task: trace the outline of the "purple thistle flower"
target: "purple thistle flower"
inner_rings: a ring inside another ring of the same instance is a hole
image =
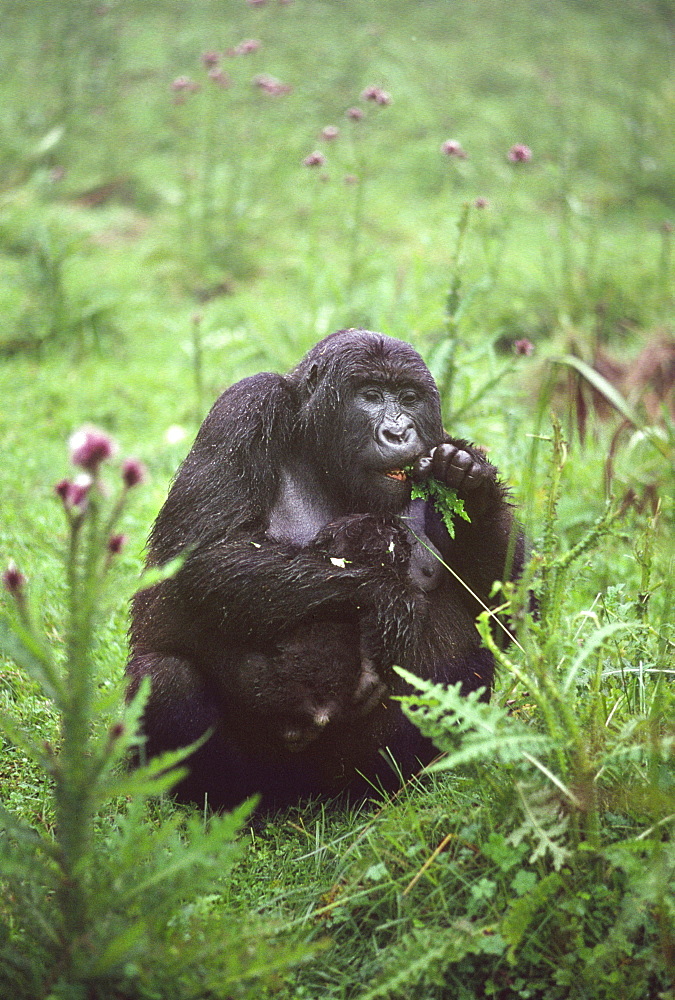
[[[252,7],[261,7],[266,4],[267,0],[247,0],[248,5]]]
[[[532,151],[526,144],[514,144],[509,151],[507,155],[509,161],[513,163],[528,162],[532,159]]]
[[[339,128],[330,125],[324,127],[321,132],[321,138],[326,141],[333,141],[339,136],[340,132]]]
[[[124,484],[126,488],[131,488],[145,481],[147,473],[144,465],[138,460],[134,458],[129,458],[124,461],[122,468],[122,476]]]
[[[369,86],[362,91],[361,96],[361,100],[369,100],[383,106],[391,104],[391,96],[388,92],[377,86]]]
[[[475,209],[485,209],[489,207],[489,200],[484,197],[480,196],[475,199],[474,204]]]
[[[69,494],[72,483],[69,479],[63,479],[53,487],[55,492],[63,501],[65,503]]]
[[[6,590],[11,594],[16,597],[20,596],[27,579],[20,571],[13,560],[10,560],[8,566],[3,575],[3,583]]]
[[[211,81],[224,89],[229,88],[232,84],[231,77],[220,67],[217,66],[210,69],[208,73],[208,77]]]
[[[120,553],[127,540],[127,536],[121,533],[109,536],[107,546],[108,552],[112,555],[116,555]]]
[[[84,426],[72,434],[69,440],[70,458],[72,464],[79,466],[95,474],[100,463],[114,455],[117,449],[115,442],[105,433],[94,427]]]
[[[456,157],[459,159],[466,159],[468,155],[458,141],[449,139],[442,143],[441,150],[444,154],[450,157]]]
[[[357,107],[353,107],[348,109],[346,113],[346,117],[350,119],[355,121],[359,121],[363,119],[365,115],[364,111]]]
[[[245,55],[253,53],[259,50],[262,44],[258,39],[246,39],[238,43],[232,50],[228,50],[234,55]]]
[[[205,68],[209,69],[217,66],[221,57],[219,53],[212,50],[208,50],[201,54],[201,61]]]
[[[292,86],[283,83],[277,79],[267,74],[261,74],[253,78],[253,85],[257,87],[265,93],[271,96],[282,96],[292,92]]]
[[[366,87],[366,89],[361,92],[361,101],[373,101],[377,104],[385,105],[387,104],[391,104],[391,94],[379,87]]]
[[[185,75],[181,75],[174,79],[171,84],[171,88],[174,92],[181,93],[186,93],[197,91],[200,89],[198,84],[194,82],[191,78]]]
[[[302,160],[303,166],[312,167],[317,167],[325,165],[326,159],[323,153],[319,151],[315,151]]]
[[[515,341],[513,345],[515,355],[528,356],[532,355],[535,349],[533,344],[528,338],[523,338]]]

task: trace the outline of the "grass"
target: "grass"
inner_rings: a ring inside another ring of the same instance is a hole
[[[323,333],[361,323],[415,343],[442,383],[455,360],[444,405],[454,431],[484,445],[513,488],[538,557],[532,580],[546,595],[544,616],[526,627],[501,667],[494,704],[510,714],[486,719],[433,692],[419,693],[443,749],[458,753],[456,731],[495,726],[495,743],[377,809],[345,813],[315,802],[238,833],[238,854],[229,855],[232,830],[221,831],[224,866],[167,888],[154,925],[139,903],[119,908],[101,873],[120,870],[132,882],[135,842],[145,865],[201,851],[201,816],[162,799],[131,818],[123,800],[110,799],[94,818],[92,872],[98,873],[101,928],[146,927],[104,976],[87,981],[91,996],[450,997],[674,997],[673,876],[673,441],[672,414],[649,418],[635,399],[637,424],[615,446],[618,412],[601,422],[569,366],[558,366],[553,395],[541,395],[554,359],[573,351],[589,363],[599,347],[625,364],[658,335],[673,335],[673,9],[666,3],[444,2],[322,3],[94,2],[59,0],[47,19],[39,5],[0,2],[0,304],[0,441],[0,557],[13,558],[27,577],[36,618],[57,663],[67,661],[66,527],[52,488],[67,472],[65,439],[84,422],[101,426],[147,465],[150,475],[119,522],[129,542],[112,566],[90,655],[98,692],[111,698],[92,724],[99,733],[116,717],[126,653],[126,601],[140,574],[145,537],[206,405],[228,384],[256,370],[287,370]],[[7,740],[0,751],[3,804],[48,837],[55,837],[52,781]],[[2,661],[0,707],[27,733],[58,746],[60,713],[11,661]],[[520,753],[507,760],[499,748],[522,734],[550,740],[549,779]],[[200,56],[245,40],[260,39],[260,51],[220,59],[230,87],[211,82]],[[603,533],[593,529],[606,507],[605,466],[612,453],[615,504],[630,494],[637,502]],[[75,987],[45,974],[27,988],[21,972],[9,988],[17,996],[82,996]],[[6,896],[0,907],[0,946],[29,935]],[[30,913],[50,914],[49,873],[24,880],[39,900]],[[274,97],[250,82],[264,73],[294,88]],[[389,91],[393,103],[380,106],[359,97],[369,84]],[[531,162],[512,165],[506,155],[515,142],[532,148]],[[467,159],[443,156],[440,144],[450,137],[462,143]],[[590,407],[584,445],[579,436],[580,390]],[[324,168],[301,165],[315,148],[327,156]],[[201,85],[198,91],[171,90],[182,74]],[[464,205],[469,205],[461,256],[456,254]],[[513,354],[518,340],[532,342],[533,356]],[[341,129],[333,142],[319,138],[326,124]],[[361,122],[344,117],[356,105],[367,114]]]

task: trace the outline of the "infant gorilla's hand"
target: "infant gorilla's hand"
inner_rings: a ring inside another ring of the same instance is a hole
[[[366,564],[372,567],[382,565],[406,571],[410,560],[411,547],[406,528],[395,518],[365,514],[346,516],[328,524],[318,533],[312,544],[315,549],[331,557],[335,557]]]
[[[460,493],[471,494],[486,490],[496,483],[497,470],[483,456],[478,450],[468,445],[462,446],[450,443],[445,443],[434,448],[428,456],[423,456],[416,461],[412,475],[415,481],[420,482],[432,477],[448,487],[456,490]]]

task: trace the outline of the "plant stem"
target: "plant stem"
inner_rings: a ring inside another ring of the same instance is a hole
[[[451,399],[456,369],[456,357],[458,345],[459,314],[461,302],[461,268],[463,253],[470,219],[471,205],[467,201],[463,206],[457,224],[457,239],[452,262],[450,287],[446,301],[446,338],[449,342],[450,348],[446,356],[444,369],[439,381],[439,388],[445,411],[451,412]]]

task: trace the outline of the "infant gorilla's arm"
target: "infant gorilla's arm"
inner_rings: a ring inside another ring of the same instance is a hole
[[[311,546],[315,550],[333,558],[338,558],[365,564],[372,568],[380,565],[396,570],[404,577],[408,569],[411,551],[411,547],[407,531],[396,517],[380,517],[370,514],[356,514],[346,516],[328,524],[318,532]]]

